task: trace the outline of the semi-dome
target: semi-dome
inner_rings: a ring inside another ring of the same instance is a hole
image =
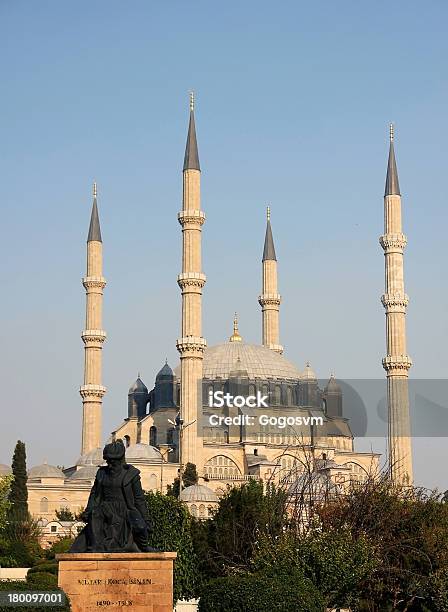
[[[195,484],[187,487],[183,489],[180,495],[180,499],[185,502],[212,502],[216,503],[219,501],[218,497],[214,491],[210,488],[204,485]]]
[[[69,480],[94,480],[99,466],[89,465],[80,468],[80,469],[75,471],[69,478]]]
[[[162,462],[162,457],[160,451],[156,448],[150,445],[142,443],[137,443],[129,446],[126,450],[126,461],[131,464],[135,460],[157,462]]]
[[[92,450],[85,454],[80,456],[76,463],[77,466],[98,466],[104,464],[105,462],[103,458],[103,449],[98,447]]]
[[[221,378],[228,379],[230,374],[235,368],[237,362],[240,369],[245,371],[250,379],[256,378],[294,381],[298,381],[300,377],[300,372],[297,367],[283,356],[267,347],[239,342],[226,342],[206,349],[204,354],[203,369],[203,377],[211,379]],[[176,375],[180,377],[180,366],[176,370]]]
[[[146,386],[141,379],[139,375],[136,380],[130,388],[128,394],[139,393],[148,393],[148,390]]]
[[[35,466],[31,468],[28,472],[28,479],[41,478],[60,478],[64,479],[65,475],[59,467],[51,465],[47,463],[43,463],[42,465]]]
[[[5,464],[0,464],[0,477],[3,477],[12,474],[12,470],[10,466]]]

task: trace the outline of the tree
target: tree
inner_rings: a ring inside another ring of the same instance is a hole
[[[13,480],[10,489],[8,498],[11,505],[8,511],[8,519],[14,521],[23,521],[27,519],[29,515],[28,506],[27,476],[26,463],[26,455],[25,444],[19,440],[16,445],[13,456],[12,464]]]
[[[7,519],[8,511],[10,507],[10,503],[8,497],[11,484],[12,480],[13,480],[12,476],[7,476],[0,478],[0,531],[3,530],[6,525]]]
[[[72,513],[68,507],[63,507],[58,510],[55,511],[56,518],[61,521],[74,521],[76,520],[76,516]]]
[[[183,488],[197,484],[199,478],[195,464],[188,462],[186,465],[182,475]],[[180,494],[179,477],[174,480],[173,484],[168,486],[167,494],[174,497],[178,498]]]

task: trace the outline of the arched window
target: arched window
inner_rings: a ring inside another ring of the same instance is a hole
[[[293,396],[292,389],[289,387],[288,386],[286,393],[287,404],[288,406],[292,406],[293,404]]]
[[[225,456],[221,455],[217,455],[209,459],[204,466],[204,472],[209,474],[209,476],[215,478],[219,475],[223,476],[223,475],[227,476],[232,475],[237,476],[241,473],[238,467],[235,462],[231,459]],[[219,467],[219,472],[217,466],[224,466],[224,472],[223,467]]]
[[[191,515],[195,517],[197,517],[198,514],[197,507],[195,504],[192,504],[190,508]]]
[[[68,501],[66,498],[62,498],[60,501],[60,507],[61,509],[65,509],[70,510],[70,506]]]
[[[151,426],[149,434],[149,444],[152,446],[157,446],[157,429],[155,426]]]
[[[255,385],[251,385],[253,384],[249,385],[249,395],[251,395],[255,396],[256,394],[256,390]]]
[[[44,513],[48,513],[49,509],[48,499],[45,497],[41,499],[40,504],[40,512]]]
[[[206,509],[204,504],[201,504],[199,507],[199,517],[201,518],[205,518],[206,516]]]
[[[124,443],[126,448],[130,446],[130,437],[129,435],[125,435],[124,438]]]

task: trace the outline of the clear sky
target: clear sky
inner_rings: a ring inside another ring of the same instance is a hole
[[[260,342],[261,320],[258,303],[266,204],[270,202],[282,293],[281,336],[288,357],[301,368],[309,358],[319,377],[384,377],[380,361],[385,351],[384,314],[379,298],[383,290],[383,256],[378,241],[383,221],[383,195],[390,120],[396,123],[396,150],[408,244],[405,263],[406,289],[411,299],[408,314],[408,341],[414,378],[447,377],[448,294],[446,276],[447,179],[447,2],[441,1],[312,2],[248,0],[244,2],[79,0],[75,2],[0,0],[0,141],[1,405],[0,462],[8,463],[17,437],[26,441],[30,466],[43,461],[70,465],[79,455],[83,350],[80,333],[84,325],[85,294],[80,280],[85,271],[85,244],[91,205],[91,183],[97,179],[105,259],[104,327],[109,336],[104,349],[104,436],[126,416],[128,388],[139,371],[149,388],[166,356],[173,367],[178,361],[175,345],[180,323],[180,292],[175,279],[180,270],[181,231],[176,216],[181,204],[181,172],[188,117],[188,91],[194,88],[206,223],[203,234],[203,268],[208,278],[204,293],[204,335],[211,346],[230,336],[233,311],[240,312],[240,331],[246,341]],[[447,488],[445,440],[419,440],[415,444],[416,482]]]

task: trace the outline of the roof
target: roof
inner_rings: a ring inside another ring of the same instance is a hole
[[[137,393],[148,393],[148,390],[146,386],[141,379],[139,375],[136,380],[130,388],[128,394]]]
[[[74,472],[69,478],[70,481],[75,480],[94,480],[99,467],[97,466],[90,465],[82,467]]]
[[[311,367],[309,362],[307,362],[304,370],[300,377],[302,381],[303,380],[317,380],[316,374],[315,373]]]
[[[102,242],[98,210],[96,197],[94,197],[92,209],[91,217],[87,242],[94,241]]]
[[[60,478],[65,479],[65,475],[59,467],[51,465],[47,463],[42,464],[37,466],[32,467],[28,472],[28,479],[41,478]]]
[[[185,152],[184,160],[183,171],[190,169],[200,170],[197,141],[196,134],[195,126],[194,111],[190,109],[190,115],[188,133]]]
[[[400,195],[399,181],[394,150],[393,140],[391,140],[390,143],[387,171],[385,189],[385,196],[390,195]]]
[[[242,343],[227,342],[210,347],[207,347],[204,354],[203,369],[203,377],[210,379],[222,378],[227,380],[234,369],[239,357],[238,368],[245,371],[250,379],[258,378],[264,380],[269,379],[298,381],[300,377],[300,372],[296,366],[289,361],[282,355],[264,346]],[[180,365],[176,369],[176,375],[180,377]]]
[[[156,378],[167,377],[173,377],[174,375],[172,368],[167,364],[167,361],[158,373]]]
[[[129,446],[126,450],[126,462],[132,464],[134,460],[141,461],[148,461],[154,463],[159,463],[162,461],[162,457],[160,451],[156,448],[147,444],[141,443],[137,443]]]
[[[263,254],[262,261],[271,260],[276,261],[276,256],[273,238],[270,220],[267,221],[265,238]]]
[[[188,502],[219,502],[218,497],[214,491],[210,488],[204,485],[195,484],[187,487],[182,490],[180,496],[181,501]]]

